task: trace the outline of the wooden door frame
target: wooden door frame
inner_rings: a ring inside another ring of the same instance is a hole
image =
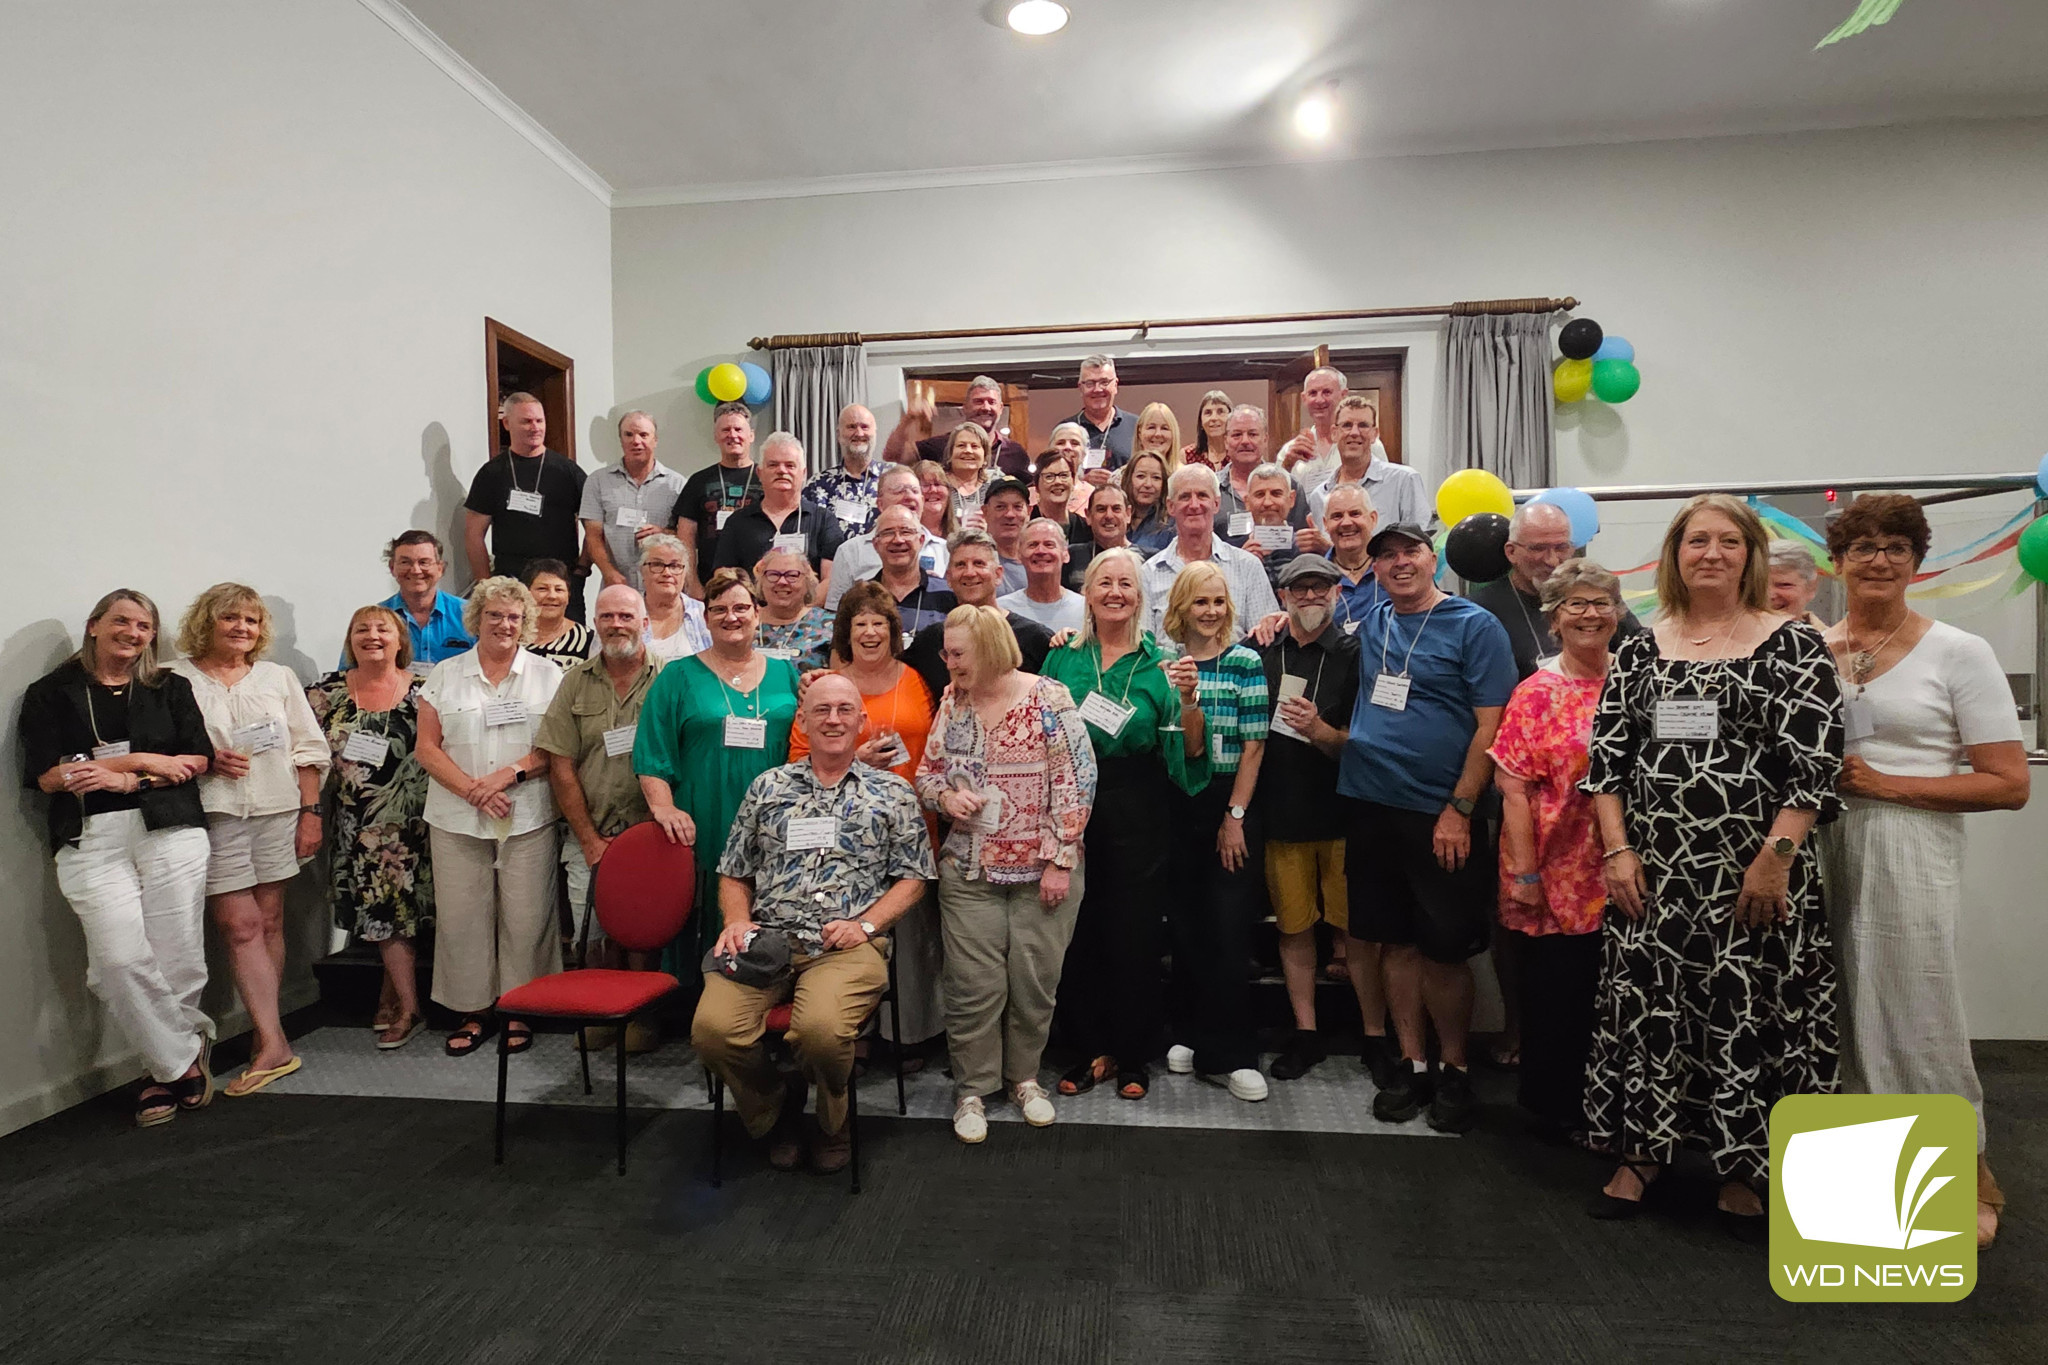
[[[562,418],[559,432],[551,419],[546,448],[555,449],[573,462],[577,459],[574,393],[574,359],[486,315],[484,320],[487,391],[487,458],[494,458],[500,446],[501,426],[498,410],[500,396],[498,350],[501,344],[563,373]]]
[[[1022,384],[1004,381],[1002,388],[1009,429],[1009,439],[1023,447],[1035,457],[1030,438],[1029,388]],[[963,406],[970,380],[941,379],[906,380],[906,384],[920,383],[936,405]]]

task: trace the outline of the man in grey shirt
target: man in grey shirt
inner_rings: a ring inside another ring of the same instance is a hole
[[[585,543],[606,587],[622,584],[638,589],[643,588],[639,566],[639,545],[646,537],[662,532],[685,482],[683,476],[659,464],[655,454],[658,441],[657,425],[650,414],[636,410],[622,416],[617,427],[623,457],[620,465],[603,467],[585,481],[579,513],[586,532]]]
[[[1026,525],[1021,542],[1021,561],[1028,577],[1025,588],[997,597],[997,608],[1030,619],[1054,632],[1064,629],[1081,630],[1086,618],[1083,596],[1062,586],[1062,577],[1070,553],[1064,528],[1052,520],[1037,517]]]

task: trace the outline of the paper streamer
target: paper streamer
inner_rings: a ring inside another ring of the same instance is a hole
[[[1848,19],[1816,44],[1815,51],[1844,39],[1861,34],[1871,27],[1880,26],[1888,22],[1901,6],[1904,0],[1859,0],[1857,7]]]

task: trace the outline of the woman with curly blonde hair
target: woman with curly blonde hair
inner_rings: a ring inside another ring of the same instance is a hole
[[[294,672],[262,658],[275,638],[270,613],[256,590],[237,583],[219,583],[203,592],[184,613],[176,642],[183,656],[171,667],[189,682],[215,751],[211,771],[198,782],[211,844],[206,900],[228,950],[236,986],[256,1033],[248,1068],[223,1090],[230,1098],[250,1095],[301,1066],[282,1027],[278,993],[285,959],[284,886],[322,842],[319,790],[330,763],[327,741]]]
[[[556,808],[547,781],[547,756],[534,748],[535,735],[562,680],[556,665],[524,648],[536,634],[538,608],[528,589],[515,578],[499,576],[477,582],[465,607],[465,626],[478,642],[473,649],[436,665],[417,694],[417,757],[431,779],[425,806],[435,881],[437,940],[431,998],[465,1017],[444,1045],[450,1056],[476,1052],[490,1031],[484,1016],[499,995],[560,967],[560,944],[555,929]],[[531,1047],[531,1031],[517,1021],[505,1021],[509,1052]]]

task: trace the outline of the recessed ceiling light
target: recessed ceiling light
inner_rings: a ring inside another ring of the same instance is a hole
[[[1009,27],[1019,33],[1031,36],[1042,36],[1057,32],[1066,25],[1070,17],[1068,9],[1054,0],[1020,0],[1009,8],[1006,18]]]
[[[1320,141],[1328,138],[1333,130],[1335,118],[1335,82],[1331,81],[1305,94],[1295,108],[1294,123],[1296,131],[1307,140]]]

